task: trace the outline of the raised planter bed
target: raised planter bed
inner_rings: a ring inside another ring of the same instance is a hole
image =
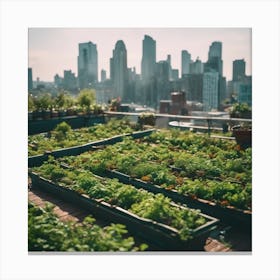
[[[112,205],[99,199],[94,199],[90,198],[86,195],[77,193],[77,192],[69,189],[44,178],[33,172],[29,172],[32,182],[32,187],[39,188],[54,194],[59,197],[75,204],[92,212],[97,217],[105,218],[111,221],[121,223],[126,225],[129,231],[134,233],[144,239],[148,239],[165,251],[180,251],[191,250],[193,251],[202,250],[206,240],[210,233],[216,226],[219,221],[215,218],[203,214],[199,214],[205,218],[207,222],[203,225],[195,229],[191,232],[192,238],[189,240],[185,241],[180,238],[178,230],[174,228],[161,223],[159,223],[149,219],[142,218],[120,207]],[[184,207],[174,204],[173,205],[183,209]]]
[[[115,136],[105,139],[92,142],[81,145],[76,146],[57,150],[53,151],[46,151],[45,154],[41,155],[32,156],[28,158],[28,167],[32,167],[41,165],[43,162],[47,160],[50,155],[54,157],[54,158],[58,158],[66,156],[75,156],[90,150],[95,150],[95,147],[101,146],[112,145],[122,141],[124,137],[130,136],[136,139],[146,136],[150,134],[154,131],[156,130],[152,129],[149,129],[149,130],[130,133]]]
[[[96,116],[78,116],[74,115],[70,116],[66,116],[66,112],[62,114],[63,113],[56,113],[58,114],[54,118],[42,119],[43,117],[43,112],[33,112],[33,118],[30,117],[28,123],[28,135],[32,135],[53,130],[57,125],[58,124],[64,121],[68,123],[73,129],[89,126],[96,124],[103,123],[105,122],[105,117],[104,115]]]
[[[138,188],[142,188],[148,191],[155,193],[161,193],[166,196],[172,199],[173,201],[185,204],[191,208],[200,209],[204,213],[216,217],[226,224],[242,226],[242,230],[251,231],[252,223],[252,215],[251,211],[242,210],[229,206],[224,207],[220,205],[210,201],[198,198],[191,197],[191,196],[178,193],[177,190],[171,189],[173,190],[166,189],[156,185],[137,179],[133,178],[128,175],[115,170],[106,170],[105,176],[112,178],[116,178],[120,181],[124,183],[128,183]]]

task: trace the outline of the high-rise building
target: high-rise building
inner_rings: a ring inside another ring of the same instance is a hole
[[[86,42],[88,43],[80,43],[79,45],[78,66],[78,76],[79,86],[81,89],[86,88],[90,88],[94,86],[94,84],[98,82],[98,65],[97,46],[91,42]]]
[[[214,70],[218,72],[220,76],[223,76],[223,70],[222,51],[222,43],[220,42],[214,41],[209,48],[208,55],[208,60],[205,64],[204,70],[207,72]]]
[[[64,70],[63,85],[64,89],[69,90],[71,91],[76,89],[77,87],[77,83],[75,75],[71,70]]]
[[[54,76],[54,83],[56,87],[60,89],[61,87],[62,89],[63,83],[63,78],[61,77],[57,74]]]
[[[171,56],[169,53],[167,56],[167,62],[169,66],[169,79],[173,78],[172,77],[172,71],[171,60]]]
[[[141,68],[141,72],[142,80],[147,81],[151,79],[154,76],[156,64],[156,41],[151,37],[147,35],[145,35],[143,40],[142,43],[142,55]]]
[[[122,100],[125,99],[126,91],[128,80],[127,58],[127,54],[126,47],[123,41],[119,39],[116,43],[115,48],[113,51],[113,56],[110,60],[110,64],[111,68],[110,70],[111,76],[113,83],[116,97],[120,97]]]
[[[210,71],[212,72],[205,72],[203,75],[203,110],[206,111],[217,110],[219,107],[219,95],[218,97],[219,89],[219,73],[215,71]]]
[[[32,90],[33,88],[33,81],[32,68],[28,68],[28,91]]]
[[[156,76],[157,86],[156,84],[157,94],[156,92],[158,102],[163,99],[168,99],[169,97],[170,90],[169,87],[169,63],[165,60],[157,62],[156,67]]]
[[[222,43],[217,41],[214,41],[209,48],[208,55],[208,60],[213,57],[217,57],[221,58],[222,56]]]
[[[238,81],[242,80],[245,76],[245,67],[246,67],[244,59],[239,59],[241,60],[234,60],[233,63],[233,70],[232,75],[233,73],[232,80],[234,81]]]
[[[107,77],[106,76],[106,72],[103,68],[101,71],[101,82],[104,82],[105,81]]]
[[[245,76],[242,80],[234,81],[231,82],[231,90],[230,94],[234,96],[238,102],[242,103],[246,103],[250,106],[252,106],[252,80],[251,76]]]
[[[202,95],[203,93],[203,74],[187,74],[181,79],[182,81],[182,90],[186,92],[187,94],[187,100],[190,101],[194,101],[202,103],[203,101]]]
[[[176,81],[179,79],[179,70],[177,69],[172,69],[171,72],[171,80]]]
[[[183,75],[191,73],[190,72],[191,56],[191,54],[187,52],[189,51],[183,50],[182,49],[181,56],[181,77],[183,77]]]
[[[191,63],[190,66],[190,73],[193,74],[202,74],[203,72],[203,64],[199,58],[198,56],[196,60],[196,61]]]

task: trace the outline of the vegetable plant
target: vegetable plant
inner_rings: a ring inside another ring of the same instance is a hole
[[[45,208],[41,208],[32,203],[28,203],[28,251],[80,251],[84,252],[89,251],[141,251],[146,250],[148,246],[145,244],[136,245],[133,237],[127,235],[127,231],[125,226],[120,224],[113,224],[103,227],[103,228],[95,224],[95,219],[90,216],[86,217],[83,222],[78,224],[73,222],[62,222],[53,212],[54,205],[48,203]]]

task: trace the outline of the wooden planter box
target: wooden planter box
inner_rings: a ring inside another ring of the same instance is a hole
[[[151,243],[166,251],[186,251],[184,250],[199,251],[203,250],[206,240],[209,236],[211,231],[215,229],[217,224],[219,221],[215,218],[202,214],[201,214],[208,222],[192,231],[192,239],[184,241],[179,237],[178,230],[169,226],[147,219],[142,218],[124,209],[114,205],[111,205],[101,200],[92,199],[87,196],[76,192],[65,187],[61,186],[41,177],[35,173],[31,172],[29,175],[32,181],[32,187],[38,188],[55,195],[64,200],[68,201],[85,209],[92,213],[95,217],[108,220],[109,221],[125,224],[129,231],[145,240],[146,238]],[[183,208],[182,206],[177,205],[175,206]]]

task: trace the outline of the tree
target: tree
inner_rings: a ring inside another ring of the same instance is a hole
[[[30,111],[31,112],[35,110],[35,105],[33,96],[30,94],[28,94],[28,111]]]
[[[89,110],[91,106],[92,105],[95,103],[96,99],[96,95],[95,90],[91,89],[84,89],[79,93],[78,98],[78,104],[83,108],[87,108],[85,109]]]
[[[58,108],[68,108],[73,106],[74,104],[74,100],[68,93],[64,92],[60,92],[55,99],[55,103]]]
[[[35,102],[36,109],[46,110],[51,109],[53,105],[53,101],[50,93],[43,93],[45,94],[41,94],[35,99],[34,100],[34,104]]]

